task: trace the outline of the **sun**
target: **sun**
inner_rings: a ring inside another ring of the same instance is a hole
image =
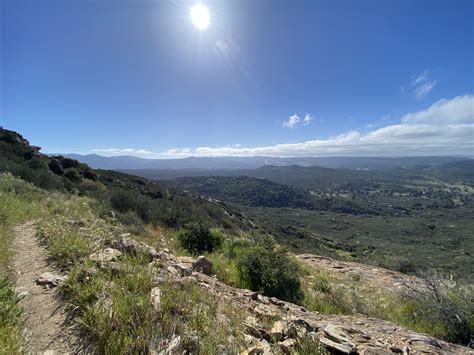
[[[194,25],[200,30],[206,29],[208,27],[210,18],[208,8],[200,3],[193,6],[190,11],[190,17]]]

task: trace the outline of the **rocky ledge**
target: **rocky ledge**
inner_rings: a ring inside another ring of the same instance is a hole
[[[242,310],[247,319],[244,321],[246,349],[242,354],[266,354],[291,353],[298,339],[308,337],[319,340],[320,345],[331,353],[340,354],[437,354],[474,354],[473,350],[462,346],[445,342],[424,334],[420,334],[389,322],[360,315],[346,316],[325,315],[308,311],[303,307],[271,297],[267,297],[254,292],[229,286],[219,281],[212,274],[212,262],[203,255],[196,259],[188,257],[177,257],[167,249],[158,251],[123,235],[120,240],[114,243],[111,247],[92,254],[90,258],[96,261],[100,267],[117,267],[117,257],[122,253],[146,252],[150,257],[149,267],[156,269],[156,287],[151,290],[150,299],[155,308],[159,308],[161,297],[160,283],[167,279],[180,283],[194,283],[224,299],[230,301]],[[171,341],[165,352],[170,354],[179,344],[180,340],[178,336]],[[302,259],[314,262],[318,257],[305,255]],[[276,319],[272,324],[268,324],[268,319]]]

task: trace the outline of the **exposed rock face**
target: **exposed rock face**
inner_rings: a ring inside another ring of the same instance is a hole
[[[210,276],[212,269],[212,261],[202,256],[192,263],[192,259],[187,257],[176,257],[169,253],[166,259],[162,258],[162,268],[167,271],[168,275],[177,282],[192,282],[224,299],[230,300],[246,315],[244,339],[248,347],[242,354],[263,354],[290,353],[300,337],[308,337],[319,341],[320,345],[333,353],[346,354],[387,354],[394,353],[417,354],[425,353],[434,354],[474,354],[471,350],[465,347],[441,341],[429,336],[420,334],[389,322],[360,315],[345,316],[323,315],[316,312],[310,312],[300,306],[274,298],[270,298],[251,291],[235,288],[219,282],[215,277]],[[269,326],[265,327],[261,325],[271,318],[280,318]],[[183,273],[177,269],[187,270],[193,264],[192,276],[187,276],[187,271]]]
[[[194,262],[193,266],[193,270],[200,272],[201,272],[207,275],[211,275],[212,273],[212,267],[213,265],[211,260],[204,256],[199,256],[197,260]]]
[[[373,286],[387,289],[392,291],[403,290],[410,286],[419,287],[424,287],[424,283],[422,279],[394,271],[382,268],[354,262],[345,262],[326,257],[309,254],[303,254],[296,256],[300,259],[312,267],[323,270],[329,273],[351,276],[354,279],[369,282]]]

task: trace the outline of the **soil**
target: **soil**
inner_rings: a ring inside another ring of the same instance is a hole
[[[13,249],[15,253],[13,267],[16,274],[16,291],[22,298],[20,304],[23,310],[23,317],[26,329],[27,352],[34,354],[47,352],[68,353],[78,353],[79,341],[73,326],[68,320],[67,313],[57,296],[54,289],[45,288],[36,284],[37,277],[44,273],[48,272],[53,274],[58,273],[47,262],[45,250],[40,244],[36,236],[34,222],[28,222],[14,227],[14,236]]]

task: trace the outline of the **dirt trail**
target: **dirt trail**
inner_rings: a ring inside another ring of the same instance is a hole
[[[39,243],[35,235],[34,223],[29,222],[14,227],[14,237],[13,248],[15,255],[13,265],[16,275],[16,290],[23,297],[20,303],[23,310],[23,317],[26,325],[27,333],[28,352],[34,354],[45,352],[70,353],[77,353],[74,349],[78,348],[79,341],[72,330],[67,324],[67,316],[64,309],[56,298],[54,290],[46,289],[34,283],[37,277],[45,272],[56,273],[47,263],[44,249]]]

